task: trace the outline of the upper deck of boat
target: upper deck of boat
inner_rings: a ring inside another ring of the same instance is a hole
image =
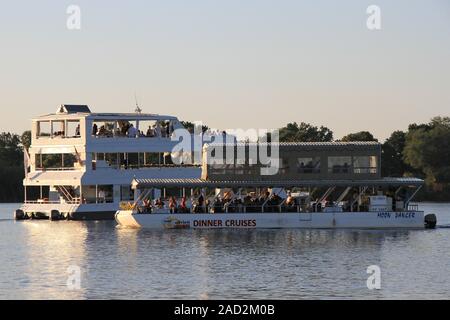
[[[173,120],[177,120],[178,118],[174,116],[148,113],[52,113],[50,114],[42,115],[32,119],[34,121],[49,121],[53,120],[57,121],[68,120],[79,120],[81,119],[107,121],[110,120],[150,120],[160,121],[164,120],[168,121]]]

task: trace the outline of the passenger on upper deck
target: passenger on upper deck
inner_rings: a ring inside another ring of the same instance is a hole
[[[75,136],[78,136],[76,137],[80,136],[80,124],[78,124],[75,130]]]
[[[94,123],[92,130],[92,135],[95,136],[97,135],[98,129],[97,124]]]
[[[147,137],[153,137],[154,135],[154,131],[151,127],[150,125],[147,131],[146,136]]]
[[[156,137],[161,137],[161,126],[159,122],[156,122],[155,126],[154,131]]]
[[[137,130],[138,129],[134,128],[133,124],[130,124],[128,130],[127,129],[127,134],[129,138],[135,138],[137,134]]]
[[[106,129],[104,125],[103,124],[100,128],[100,130],[98,132],[98,136],[102,136],[106,135]]]

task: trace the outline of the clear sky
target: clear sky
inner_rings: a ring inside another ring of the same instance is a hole
[[[37,115],[54,112],[60,103],[89,104],[94,112],[129,112],[134,110],[135,91],[145,112],[177,115],[181,120],[202,121],[213,128],[276,128],[293,121],[325,125],[334,130],[336,139],[349,132],[368,130],[381,140],[397,129],[405,129],[411,122],[426,122],[435,115],[450,116],[450,0],[314,0],[165,0],[156,1],[70,0],[10,1],[0,0],[0,131],[13,131],[19,133],[29,128],[31,118]],[[66,9],[71,3],[81,7],[81,30],[71,31],[66,28]],[[381,30],[371,31],[366,28],[366,8],[374,3],[381,8]]]

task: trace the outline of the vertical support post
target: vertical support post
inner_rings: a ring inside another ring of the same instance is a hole
[[[360,212],[360,207],[362,196],[362,187],[359,187],[358,203],[357,204],[357,211]]]

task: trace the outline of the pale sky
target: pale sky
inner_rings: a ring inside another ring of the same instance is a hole
[[[178,116],[182,120],[201,121],[213,128],[276,128],[293,121],[329,126],[337,139],[350,132],[368,130],[381,140],[397,129],[405,130],[410,122],[426,122],[435,115],[450,116],[450,0],[319,0],[314,1],[284,0],[170,0],[151,1],[73,0],[8,1],[0,0],[0,92],[1,104],[0,131],[22,132],[30,127],[30,119],[38,115],[54,112],[59,104],[88,104],[93,112],[133,112],[135,91],[144,111]],[[381,30],[371,31],[366,28],[367,7],[373,3],[381,8]],[[71,3],[81,7],[81,30],[68,30],[66,9]]]

